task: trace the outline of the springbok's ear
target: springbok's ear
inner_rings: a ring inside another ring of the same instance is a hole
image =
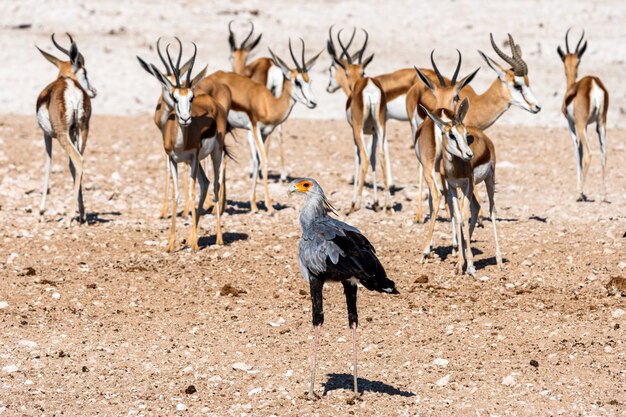
[[[586,50],[587,46],[587,42],[586,40],[579,51],[578,51],[577,55],[579,59],[580,59]]]
[[[463,120],[467,113],[469,108],[469,100],[466,96],[463,100],[459,106],[457,112],[457,119],[460,124],[462,124]]]
[[[559,55],[562,61],[564,61],[565,57],[565,54],[562,49],[561,46],[558,46],[557,48],[557,52]]]
[[[372,61],[374,57],[374,54],[371,55],[363,61],[362,66],[363,69],[365,69]]]
[[[37,46],[35,44],[35,46],[46,59],[50,62],[57,67],[59,67],[60,63],[64,62],[54,56],[44,51]]]
[[[188,71],[190,66],[192,63],[193,58],[192,56],[180,69],[180,77],[182,78],[184,74]]]
[[[445,124],[440,118],[432,113],[425,107],[421,104],[419,105],[424,112],[425,112],[430,119],[435,123],[440,130],[443,130],[443,128]]]
[[[482,51],[478,50],[478,53],[487,64],[498,76],[501,80],[504,80],[504,78],[506,71],[502,66],[492,59],[485,55]]]
[[[305,68],[304,68],[307,72],[312,69],[320,55],[322,54],[324,50],[322,49],[318,54],[314,56],[305,63]]]
[[[154,73],[152,67],[141,58],[138,56],[136,56],[139,62],[141,67],[152,76],[157,77]]]
[[[290,69],[285,62],[276,55],[274,54],[272,50],[268,47],[268,49],[275,63],[281,70],[282,71],[285,78],[290,79],[291,75],[291,71]]]
[[[173,85],[171,81],[165,76],[161,73],[155,65],[151,64],[152,72],[155,77],[162,85],[167,91],[171,91],[173,87]]]
[[[475,71],[464,78],[458,82],[457,82],[455,86],[457,93],[463,88],[471,82],[480,69],[480,67],[475,70]]]
[[[205,77],[207,71],[208,65],[207,65],[192,79],[191,84],[191,88],[194,89],[199,82]]]
[[[434,93],[436,89],[434,85],[430,79],[421,72],[422,71],[415,66],[414,67],[414,68],[422,82],[427,85],[428,88]]]
[[[70,47],[69,52],[70,61],[72,65],[74,71],[76,71],[80,66],[79,58],[80,56],[77,46],[75,42],[72,42]]]
[[[262,35],[261,33],[251,44],[247,45],[246,45],[245,49],[249,52],[251,52],[259,43],[261,39]]]

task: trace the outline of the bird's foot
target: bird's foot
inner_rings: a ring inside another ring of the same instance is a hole
[[[303,397],[309,401],[316,401],[320,399],[321,397],[316,393],[312,391],[309,391],[304,393]]]
[[[360,400],[360,396],[358,393],[354,393],[351,397],[346,400],[346,403],[349,405],[354,405]]]
[[[577,199],[576,201],[579,202],[585,202],[589,201],[588,197],[583,193],[581,193]]]

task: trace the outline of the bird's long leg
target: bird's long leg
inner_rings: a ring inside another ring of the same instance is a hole
[[[358,396],[357,371],[357,361],[356,338],[356,330],[358,326],[357,299],[357,288],[356,286],[344,281],[343,283],[348,312],[349,325],[352,331],[353,351],[353,382],[354,398],[356,399]]]
[[[44,137],[46,152],[46,160],[44,172],[44,179],[42,191],[42,196],[39,214],[41,215],[45,214],[44,213],[46,208],[46,199],[49,187],[49,181],[51,168],[52,152],[52,137],[46,133],[44,133]]]
[[[308,395],[308,400],[313,400],[317,399],[314,391],[316,372],[317,358],[317,354],[319,346],[320,331],[324,320],[323,305],[323,281],[315,278],[310,278],[310,291],[312,303],[312,321],[314,328],[314,341],[311,364],[311,377]]]

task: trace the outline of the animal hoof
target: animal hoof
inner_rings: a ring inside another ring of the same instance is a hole
[[[378,202],[377,201],[372,204],[372,208],[375,212],[379,212],[381,209],[381,208]]]
[[[475,266],[471,266],[467,268],[467,273],[473,277],[475,278],[476,276],[476,270]]]
[[[356,394],[353,395],[353,396],[346,400],[346,403],[349,405],[355,405],[359,400],[360,399],[358,395]]]
[[[585,202],[589,201],[587,196],[583,193],[582,192],[576,201],[579,202]]]
[[[305,393],[305,398],[310,401],[315,401],[320,399],[320,397],[317,393],[313,392],[307,392],[309,393]]]

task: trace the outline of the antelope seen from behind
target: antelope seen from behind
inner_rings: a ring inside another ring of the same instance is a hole
[[[44,88],[37,98],[36,109],[38,123],[43,132],[46,150],[46,160],[40,210],[41,216],[45,212],[51,167],[52,151],[52,140],[56,138],[69,157],[69,167],[74,181],[73,202],[68,213],[68,223],[72,222],[77,207],[79,214],[79,222],[83,223],[86,219],[82,192],[83,164],[83,156],[87,143],[91,113],[91,98],[96,97],[97,91],[90,83],[85,66],[85,60],[71,36],[67,34],[71,44],[69,50],[59,45],[52,34],[51,39],[56,48],[68,56],[69,60],[64,61],[36,47],[45,58],[59,69],[57,79]]]
[[[584,193],[584,183],[590,163],[590,154],[587,133],[587,126],[595,122],[599,139],[602,171],[602,199],[606,201],[606,186],[605,182],[606,164],[606,126],[609,98],[608,90],[597,76],[585,76],[577,81],[578,69],[582,57],[587,48],[587,40],[583,44],[584,30],[577,44],[574,52],[570,52],[568,37],[571,28],[566,31],[565,41],[566,51],[564,52],[559,45],[557,51],[564,65],[567,84],[566,92],[563,99],[562,112],[567,120],[574,148],[577,165],[578,201],[586,201],[587,197]]]

